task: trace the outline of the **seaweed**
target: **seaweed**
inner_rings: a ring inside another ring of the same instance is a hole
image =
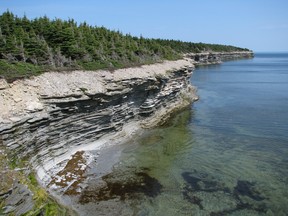
[[[85,190],[80,197],[79,202],[82,204],[90,202],[94,202],[105,201],[118,198],[122,201],[129,199],[136,199],[142,195],[153,198],[160,194],[163,187],[156,178],[151,177],[150,175],[143,171],[135,172],[131,177],[131,173],[129,174],[130,176],[124,179],[121,177],[125,176],[125,172],[119,174],[118,172],[114,173],[113,172],[109,174],[102,177],[102,179],[105,183],[97,187],[93,190]]]

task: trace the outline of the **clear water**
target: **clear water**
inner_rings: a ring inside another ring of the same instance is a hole
[[[91,206],[94,201],[93,208],[101,215],[196,215],[288,215],[288,86],[288,54],[258,53],[251,59],[226,62],[220,65],[201,67],[195,70],[192,79],[193,85],[197,86],[200,99],[188,109],[176,115],[168,124],[163,127],[145,131],[141,136],[124,145],[119,162],[115,166],[112,172],[103,179],[106,183],[105,189],[97,189],[96,182],[91,182],[89,203],[84,205]]]

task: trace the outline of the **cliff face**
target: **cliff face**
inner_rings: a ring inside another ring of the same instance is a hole
[[[195,94],[195,88],[191,86],[189,82],[195,62],[205,62],[211,59],[218,61],[232,57],[243,57],[249,54],[232,54],[211,54],[188,54],[186,59],[172,62],[167,62],[135,68],[117,70],[113,72],[106,71],[88,72],[79,71],[68,73],[56,73],[50,72],[31,79],[17,81],[9,85],[4,80],[0,80],[0,153],[5,154],[10,161],[28,160],[31,167],[36,170],[39,178],[44,185],[49,187],[54,181],[53,176],[69,163],[69,157],[84,150],[97,148],[101,145],[113,142],[126,125],[131,125],[123,136],[129,135],[130,131],[142,127],[150,127],[162,123],[176,110],[188,105],[198,98]],[[0,188],[0,195],[8,199],[18,187]],[[87,162],[92,159],[82,153],[81,158]],[[31,195],[25,197],[18,194],[18,199],[27,200]],[[19,206],[12,204],[14,213]],[[25,206],[28,212],[31,208],[31,201],[29,206]],[[104,139],[109,135],[112,139]]]
[[[216,64],[220,63],[223,61],[231,60],[236,59],[249,58],[253,58],[254,55],[253,52],[249,51],[244,51],[240,52],[211,52],[193,53],[189,53],[185,55],[186,57],[194,60],[195,61],[195,65],[199,65]]]
[[[168,106],[181,99],[180,95],[190,93],[189,98],[193,100],[193,88],[188,84],[192,71],[192,63],[182,60],[174,63],[167,63],[166,67],[170,67],[170,71],[163,70],[165,66],[158,71],[153,71],[153,67],[157,70],[157,66],[146,66],[143,72],[138,68],[127,70],[123,69],[113,72],[102,71],[98,72],[75,72],[70,74],[48,73],[30,80],[17,81],[9,88],[1,89],[2,115],[2,123],[0,129],[0,138],[2,143],[11,156],[23,158],[37,155],[41,164],[47,158],[54,158],[70,150],[76,146],[96,140],[105,134],[121,130],[124,124],[132,120],[145,121],[163,107]],[[33,163],[37,163],[37,159],[33,157]]]

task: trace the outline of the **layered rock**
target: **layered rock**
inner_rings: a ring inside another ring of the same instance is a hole
[[[236,52],[211,52],[193,53],[189,53],[185,55],[186,57],[194,60],[195,61],[195,65],[201,65],[214,64],[218,64],[224,61],[236,59],[247,58],[253,58],[254,55],[252,51],[238,51],[240,52],[234,51]]]
[[[145,66],[140,68],[124,69],[111,72],[106,71],[90,72],[84,72],[78,71],[70,73],[47,73],[32,79],[16,81],[7,88],[1,90],[1,113],[0,140],[11,158],[28,158],[33,166],[38,172],[39,178],[49,184],[49,174],[53,175],[58,170],[53,170],[57,164],[61,164],[77,151],[82,149],[105,135],[121,131],[124,125],[132,121],[147,127],[151,124],[155,125],[163,120],[164,116],[174,109],[188,104],[196,98],[193,87],[189,83],[193,65],[189,59],[155,65]],[[92,144],[89,148],[95,148]]]

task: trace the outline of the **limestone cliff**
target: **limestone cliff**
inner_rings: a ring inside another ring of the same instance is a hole
[[[110,132],[119,131],[125,123],[132,119],[141,121],[154,114],[163,107],[167,107],[174,102],[181,100],[180,95],[188,95],[193,98],[193,89],[189,84],[189,79],[191,75],[193,66],[191,61],[182,60],[174,62],[168,62],[158,65],[144,66],[140,68],[124,69],[111,72],[106,71],[90,72],[77,71],[70,73],[47,73],[32,79],[16,81],[8,88],[2,89],[0,97],[1,103],[1,124],[0,131],[1,141],[11,155],[23,158],[37,155],[43,161],[45,157],[53,158],[62,154],[73,147],[93,141]]]
[[[225,53],[187,54],[185,60],[171,61],[134,68],[116,70],[111,72],[107,71],[80,71],[61,73],[51,72],[29,79],[15,81],[11,84],[7,84],[4,79],[0,81],[0,157],[2,153],[7,160],[19,162],[25,159],[29,162],[28,174],[31,168],[36,170],[39,179],[45,187],[51,185],[54,175],[62,169],[69,161],[70,156],[88,149],[94,149],[104,144],[113,142],[122,130],[127,133],[121,136],[127,136],[131,131],[141,127],[150,127],[162,123],[176,110],[188,105],[197,98],[194,87],[190,85],[190,79],[195,63],[213,63],[233,57],[251,57],[251,53],[244,52],[229,54]],[[25,187],[26,193],[25,197],[18,194],[18,198],[24,203],[27,198],[32,196],[28,189],[17,181],[17,184],[13,184],[10,188],[0,188],[0,198],[7,198],[6,202],[5,212],[18,212],[17,204],[7,202],[16,189]],[[34,205],[30,203],[24,206],[28,212]],[[90,160],[89,155],[81,154],[86,162]],[[8,166],[3,169],[9,170]]]

